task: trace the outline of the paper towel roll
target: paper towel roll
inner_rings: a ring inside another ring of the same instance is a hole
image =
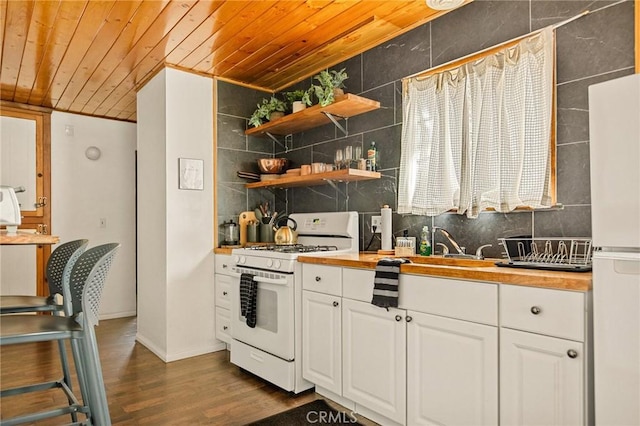
[[[381,250],[392,250],[392,211],[390,207],[386,205],[381,209]]]

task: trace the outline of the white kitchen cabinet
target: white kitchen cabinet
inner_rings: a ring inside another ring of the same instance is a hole
[[[585,357],[582,343],[573,341],[503,328],[501,332],[501,353],[500,378],[501,411],[500,420],[502,425],[585,425],[584,408],[584,367]]]
[[[418,425],[529,425],[589,425],[593,422],[590,359],[590,293],[511,285],[409,274],[400,274],[399,308],[386,310],[370,304],[374,272],[370,270],[316,265],[305,273],[303,344],[305,377],[341,404],[354,404],[355,411],[383,424]],[[341,340],[341,373],[338,349]],[[343,305],[340,311],[334,304]]]
[[[511,425],[580,425],[589,424],[593,421],[591,384],[592,370],[590,366],[589,336],[590,324],[588,310],[590,293],[518,286],[502,285],[500,290],[501,304],[500,355],[500,424]]]
[[[231,304],[230,291],[232,283],[231,269],[233,265],[231,255],[215,254],[215,275],[214,279],[215,293],[215,319],[216,323],[215,332],[215,338],[229,344],[231,343],[230,317],[230,310]]]
[[[341,297],[304,290],[302,297],[303,336],[302,365],[303,378],[313,383],[339,395],[342,391],[342,351],[341,330],[342,324]]]
[[[498,425],[498,332],[496,327],[411,311],[407,311],[407,425]]]
[[[404,424],[406,419],[406,311],[392,308],[388,310],[367,303],[344,298],[342,301],[343,305],[342,313],[343,325],[342,329],[343,363],[343,396],[373,411],[399,423]]]

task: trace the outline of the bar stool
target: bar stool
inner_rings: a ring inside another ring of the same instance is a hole
[[[10,419],[3,419],[2,424],[13,425],[79,412],[87,416],[86,424],[94,424],[100,426],[111,424],[94,327],[98,324],[99,305],[105,281],[114,257],[120,245],[116,242],[91,248],[79,256],[69,275],[69,289],[73,316],[24,315],[20,314],[3,316],[0,322],[0,345],[6,345],[37,342],[70,340],[80,387],[82,403],[63,381],[56,381],[24,386],[0,391],[1,397],[54,388],[62,388],[69,401],[69,405],[41,412],[28,414]]]
[[[71,298],[69,290],[69,276],[73,266],[78,258],[85,250],[88,243],[87,238],[64,243],[55,248],[47,261],[46,274],[49,290],[49,296],[17,295],[0,295],[0,314],[24,313],[33,312],[51,312],[55,315],[71,315]],[[58,341],[58,345],[63,372],[63,380],[71,390],[71,378],[66,349],[64,341]],[[63,303],[59,304],[56,297],[61,295]],[[75,415],[72,415],[72,420],[75,421]]]

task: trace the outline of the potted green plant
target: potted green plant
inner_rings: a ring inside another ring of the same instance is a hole
[[[306,90],[298,89],[299,90],[284,92],[284,96],[287,101],[287,107],[294,113],[304,109],[311,105],[311,101],[310,90]]]
[[[284,116],[285,106],[285,102],[273,96],[269,99],[263,99],[261,103],[257,104],[257,108],[251,116],[249,120],[249,124],[255,127],[257,127],[264,123],[264,121],[273,121]]]
[[[345,87],[344,81],[349,78],[344,68],[339,71],[333,70],[329,71],[325,70],[314,76],[313,78],[319,82],[319,85],[312,85],[311,89],[318,99],[321,106],[326,106],[330,104],[335,100],[335,96],[341,95],[345,92],[341,89]]]

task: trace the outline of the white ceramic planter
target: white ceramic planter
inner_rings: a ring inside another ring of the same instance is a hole
[[[306,106],[302,101],[294,101],[292,104],[292,112],[295,113],[303,110],[307,107]]]

